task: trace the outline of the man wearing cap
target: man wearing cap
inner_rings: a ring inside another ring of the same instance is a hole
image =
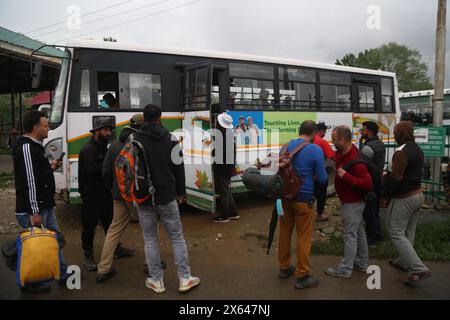
[[[99,118],[94,118],[93,130],[89,131],[93,134],[90,140],[81,150],[79,154],[78,182],[79,192],[83,201],[81,214],[83,230],[81,236],[85,259],[85,265],[88,271],[97,271],[97,266],[94,259],[93,241],[98,220],[101,221],[105,234],[106,234],[112,221],[113,213],[113,201],[110,190],[107,186],[102,176],[102,168],[107,149],[108,140],[111,136],[111,132],[114,126],[109,119]]]
[[[214,181],[215,179],[216,190],[220,196],[221,200],[221,205],[222,211],[220,215],[214,219],[214,222],[223,223],[232,220],[236,220],[240,218],[231,192],[231,178],[235,173],[235,150],[234,137],[232,132],[233,126],[233,120],[231,116],[225,113],[223,113],[218,116],[218,120],[223,137],[223,146],[222,150],[216,150],[214,168]],[[216,146],[216,148],[220,148],[222,146]]]
[[[115,251],[119,245],[119,241],[125,230],[135,209],[131,203],[124,201],[121,196],[120,191],[115,178],[114,164],[116,159],[128,140],[130,135],[141,129],[144,123],[143,114],[135,114],[130,120],[130,126],[122,129],[119,139],[110,145],[105,157],[103,164],[103,168],[102,172],[104,181],[108,189],[111,190],[114,201],[114,209],[112,222],[107,232],[100,261],[98,265],[98,274],[96,279],[97,283],[101,283],[114,276],[117,272],[112,267]]]

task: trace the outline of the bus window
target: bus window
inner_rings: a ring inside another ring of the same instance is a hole
[[[201,68],[193,69],[186,71],[185,92],[184,102],[184,106],[186,110],[209,110],[208,101],[208,84],[209,76],[208,78],[209,67],[203,67]]]
[[[392,79],[385,78],[381,78],[381,91],[382,97],[381,101],[382,107],[382,112],[385,113],[390,113],[394,112],[393,97],[393,83]]]
[[[378,109],[376,109],[375,100],[375,90],[374,86],[366,85],[358,85],[359,101],[359,111],[362,112],[374,112]]]
[[[349,74],[333,72],[320,72],[320,87],[321,111],[336,111],[340,112],[345,111],[351,111],[351,78]]]
[[[120,109],[124,110],[131,109],[142,109],[148,104],[154,104],[161,107],[161,75],[153,74],[107,72],[98,72],[97,77],[98,81],[97,85],[98,89],[98,107],[102,109]]]
[[[90,77],[89,70],[83,70],[82,73],[81,81],[80,98],[80,107],[85,108],[87,108],[91,106],[90,92]]]
[[[274,95],[273,81],[264,81],[260,80],[248,79],[232,78],[232,85],[230,88],[230,92],[234,97],[234,109],[248,109],[261,110],[268,109],[266,110],[274,109],[273,103]]]
[[[311,110],[316,108],[316,72],[312,70],[291,68],[280,68],[279,72],[280,102],[280,110]]]
[[[254,64],[234,63],[229,63],[230,77],[230,91],[229,104],[234,104],[234,109],[267,110],[271,110],[275,109],[273,101],[274,101],[274,68],[271,66],[266,66]]]

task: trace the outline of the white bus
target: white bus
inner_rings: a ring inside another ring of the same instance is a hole
[[[277,152],[282,145],[298,135],[298,128],[302,121],[309,119],[318,122],[325,122],[329,128],[344,124],[354,129],[355,142],[359,140],[359,129],[364,121],[373,120],[379,124],[384,142],[393,141],[393,128],[400,116],[396,77],[394,73],[295,60],[219,52],[156,48],[143,46],[85,40],[70,44],[70,60],[64,60],[49,120],[51,128],[46,144],[46,150],[50,158],[58,157],[62,151],[67,153],[63,168],[55,176],[58,191],[68,194],[72,203],[79,197],[77,180],[78,170],[78,153],[90,136],[93,119],[97,117],[110,117],[116,124],[115,136],[117,137],[132,115],[141,111],[149,103],[160,105],[163,111],[162,124],[171,131],[197,132],[204,133],[217,126],[217,114],[227,111],[233,118],[235,124],[253,122],[252,130],[236,132],[238,175],[232,179],[233,193],[246,191],[241,179],[242,172],[270,152]],[[214,177],[210,159],[214,144],[208,143],[202,134],[196,134],[193,143],[182,142],[185,161],[187,200],[188,204],[209,212],[215,212],[216,206],[214,187]],[[102,97],[108,93],[112,94],[117,102],[114,108],[106,108]],[[274,131],[279,132],[278,139],[271,138]],[[325,137],[330,141],[331,129]]]

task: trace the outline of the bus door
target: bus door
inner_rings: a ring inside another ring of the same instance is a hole
[[[186,182],[186,193],[187,203],[202,210],[215,213],[215,196],[214,179],[212,167],[212,138],[210,134],[211,124],[211,115],[213,70],[213,66],[209,63],[195,65],[184,68],[183,79],[183,102],[184,118],[182,122],[182,135],[181,139],[184,158]]]

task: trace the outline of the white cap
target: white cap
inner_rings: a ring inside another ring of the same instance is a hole
[[[233,120],[231,116],[224,112],[218,116],[218,121],[220,125],[224,128],[229,129],[233,129]]]

